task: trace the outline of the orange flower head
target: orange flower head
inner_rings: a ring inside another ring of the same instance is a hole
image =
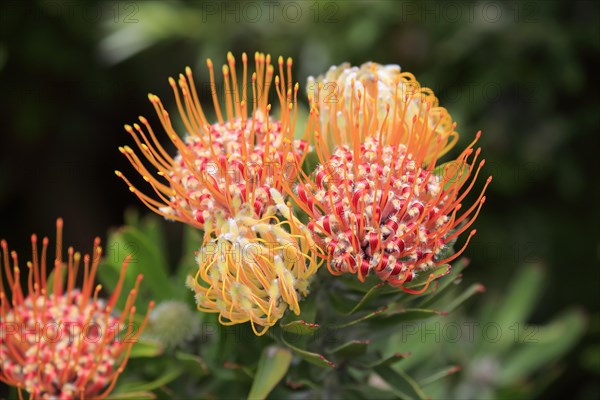
[[[383,119],[387,113],[386,107],[395,97],[398,105],[402,110],[395,115],[405,125],[404,130],[406,134],[415,117],[420,125],[427,122],[428,126],[445,145],[442,150],[436,149],[437,145],[436,140],[431,140],[428,148],[426,159],[431,161],[434,151],[439,158],[453,147],[458,139],[451,117],[445,108],[439,106],[439,101],[431,89],[422,87],[412,73],[402,72],[399,65],[382,65],[368,61],[359,67],[351,66],[347,63],[331,67],[326,74],[319,76],[317,79],[310,77],[308,81],[308,97],[316,104],[320,116],[322,140],[327,144],[330,150],[336,143],[335,134],[341,135],[340,139],[342,143],[349,143],[354,139],[350,136],[353,130],[345,127],[348,118],[346,114],[352,109],[351,103],[358,92],[371,100],[367,101],[374,108],[369,112],[376,113],[379,120]],[[361,133],[361,138],[372,133],[367,130]],[[362,110],[359,110],[356,118],[361,120]],[[401,141],[408,139],[405,134]]]
[[[353,273],[362,281],[370,274],[375,274],[383,281],[412,293],[416,292],[403,286],[418,274],[426,273],[435,266],[447,263],[462,253],[467,245],[451,256],[448,251],[457,237],[473,224],[485,199],[484,193],[491,176],[475,203],[463,208],[463,201],[474,185],[484,161],[477,162],[481,149],[472,149],[481,134],[453,161],[438,166],[438,160],[454,143],[448,139],[456,136],[453,125],[450,131],[440,130],[441,119],[436,101],[428,101],[429,96],[421,90],[400,96],[404,83],[403,75],[394,75],[391,96],[378,96],[378,69],[371,69],[373,90],[364,83],[357,90],[357,81],[351,80],[348,100],[328,105],[331,117],[325,125],[320,121],[319,96],[312,103],[311,117],[315,122],[315,145],[320,164],[309,178],[305,174],[295,188],[288,186],[286,190],[309,216],[308,228],[314,233],[316,242],[325,252],[329,270],[332,274]],[[332,150],[323,131],[336,143]],[[420,292],[426,290],[433,274],[430,279]],[[379,113],[383,103],[385,114]],[[413,118],[407,120],[409,112]],[[472,230],[468,239],[476,232]]]
[[[0,277],[0,381],[18,388],[21,399],[23,389],[34,399],[104,398],[112,391],[119,376],[126,366],[132,346],[146,325],[148,316],[139,327],[132,323],[136,309],[134,304],[142,277],[138,276],[136,284],[129,294],[124,308],[119,311],[114,309],[121,292],[128,259],[123,264],[119,281],[112,295],[105,301],[98,297],[103,286],[94,283],[102,252],[99,237],[94,242],[92,257],[84,255],[81,267],[82,256],[70,246],[64,261],[62,250],[62,219],[58,219],[56,250],[53,274],[47,277],[48,237],[42,240],[41,254],[36,234],[31,236],[32,260],[27,263],[27,293],[21,287],[21,272],[16,251],[9,252],[6,241],[1,240],[2,256],[6,278],[10,292],[10,299]],[[83,270],[83,284],[80,290],[74,287],[80,266]],[[154,304],[150,303],[149,312]]]
[[[306,140],[293,139],[297,111],[296,104],[298,85],[292,85],[292,59],[288,58],[285,66],[283,57],[279,57],[277,76],[269,54],[255,53],[255,71],[248,82],[248,62],[246,54],[242,55],[242,75],[238,78],[235,58],[228,52],[228,64],[222,67],[225,96],[225,119],[217,93],[212,61],[207,59],[213,103],[218,122],[210,124],[202,108],[190,68],[176,80],[170,78],[180,117],[187,133],[185,140],[175,131],[168,113],[157,96],[148,95],[166,132],[179,153],[172,158],[158,141],[148,121],[140,116],[141,125],[126,126],[147,162],[152,166],[149,170],[134,150],[127,146],[120,149],[153,189],[157,196],[148,196],[137,189],[117,170],[117,175],[125,180],[133,192],[153,211],[169,219],[177,220],[205,230],[207,222],[212,228],[217,210],[223,211],[226,217],[234,215],[242,204],[249,204],[259,218],[273,202],[269,190],[274,188],[281,192],[285,167],[301,163],[308,146]],[[280,115],[277,120],[270,116],[269,92],[274,85],[280,105]],[[251,93],[252,101],[248,103],[247,91]]]

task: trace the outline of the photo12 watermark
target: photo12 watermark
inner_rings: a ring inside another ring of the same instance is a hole
[[[134,322],[124,323],[117,322],[108,324],[97,322],[87,322],[62,320],[60,321],[54,321],[29,323],[23,322],[0,322],[0,345],[10,342],[15,342],[23,345],[42,344],[55,344],[60,342],[73,343],[136,343],[140,325]]]
[[[294,24],[306,22],[315,23],[336,23],[340,21],[340,3],[333,1],[286,1],[280,0],[246,1],[215,0],[200,2],[203,23],[218,22],[222,23],[269,24],[279,23]]]

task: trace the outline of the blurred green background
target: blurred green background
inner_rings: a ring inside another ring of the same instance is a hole
[[[123,210],[142,205],[113,174],[114,168],[135,174],[116,148],[131,142],[122,125],[133,122],[141,113],[157,123],[146,93],[157,93],[168,107],[174,105],[167,79],[191,65],[202,88],[207,80],[205,58],[210,57],[218,65],[224,63],[227,50],[235,54],[261,52],[294,57],[295,76],[303,88],[307,77],[325,72],[329,66],[347,61],[354,65],[369,61],[402,65],[402,69],[414,73],[423,86],[431,87],[457,123],[463,147],[480,128],[484,132],[480,142],[487,162],[484,173],[494,175],[486,204],[476,224],[478,232],[465,254],[473,260],[463,279],[482,282],[488,290],[478,301],[502,301],[502,291],[523,263],[542,263],[545,277],[542,297],[530,322],[544,321],[568,306],[580,307],[587,316],[587,334],[563,362],[564,372],[543,391],[544,398],[588,398],[599,395],[600,284],[598,219],[599,187],[596,171],[600,117],[599,87],[600,45],[600,7],[596,1],[516,1],[498,2],[458,1],[277,1],[164,1],[40,1],[23,4],[18,1],[1,1],[0,19],[0,236],[26,257],[30,232],[52,235],[55,217],[65,217],[67,242],[88,251],[93,237],[123,223]],[[169,225],[173,244],[182,236],[178,225]]]

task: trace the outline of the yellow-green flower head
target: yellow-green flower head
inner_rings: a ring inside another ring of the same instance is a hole
[[[281,318],[288,308],[297,315],[301,312],[299,301],[308,295],[309,280],[317,270],[318,266],[313,248],[314,244],[307,229],[294,217],[278,192],[273,189],[271,195],[278,205],[270,207],[261,219],[256,218],[249,204],[242,204],[236,214],[226,218],[223,213],[217,213],[215,229],[207,234],[207,238],[198,255],[199,270],[194,277],[188,276],[187,286],[194,290],[198,308],[202,312],[219,313],[219,321],[224,325],[231,325],[250,321],[256,335],[262,335]],[[275,215],[278,210],[287,220],[281,220]]]
[[[426,125],[428,130],[434,130],[440,141],[446,144],[444,152],[452,148],[458,139],[451,116],[445,108],[439,106],[439,102],[432,90],[421,86],[412,73],[402,72],[399,65],[383,65],[369,61],[359,67],[344,63],[338,66],[332,66],[325,74],[315,78],[309,76],[307,90],[310,101],[317,109],[320,117],[321,134],[331,150],[335,144],[334,135],[340,131],[342,143],[350,143],[351,138],[343,135],[352,128],[345,126],[349,118],[343,110],[354,110],[352,102],[360,102],[360,98],[365,96],[369,99],[381,100],[375,102],[376,116],[372,119],[373,109],[362,109],[355,117],[362,125],[364,121],[382,122],[388,113],[387,108],[390,103],[396,108],[391,112],[400,118],[408,129],[415,123]],[[438,148],[434,139],[429,150],[429,155]],[[435,155],[440,157],[443,153]]]

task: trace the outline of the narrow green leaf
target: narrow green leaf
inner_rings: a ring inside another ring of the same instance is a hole
[[[372,301],[375,298],[383,293],[388,285],[384,283],[379,283],[371,288],[362,298],[347,314],[353,314],[358,311],[362,309]]]
[[[293,363],[290,367],[286,376],[286,385],[295,390],[302,388],[309,388],[314,390],[318,390],[320,389],[319,385],[312,376],[311,372],[312,368],[308,368],[304,363]]]
[[[326,292],[327,301],[334,310],[342,314],[348,314],[351,310],[353,308],[351,304],[349,304],[348,297],[342,293],[334,290],[330,290]]]
[[[335,355],[340,357],[349,358],[354,358],[365,354],[367,350],[367,346],[370,344],[370,340],[353,340],[342,345],[330,351]]]
[[[359,318],[350,320],[350,321],[336,325],[335,324],[332,328],[336,329],[340,329],[349,327],[373,318],[386,311],[389,308],[386,306],[379,309],[377,310],[364,315]]]
[[[462,258],[454,264],[456,265],[451,266],[449,274],[443,277],[438,281],[439,285],[436,290],[429,295],[424,297],[422,302],[419,305],[420,308],[426,308],[434,303],[438,300],[445,294],[446,290],[450,285],[456,281],[462,271],[468,265],[468,261],[466,258]]]
[[[141,228],[140,217],[139,212],[137,208],[133,207],[130,207],[125,210],[124,215],[124,224],[127,226],[132,226],[137,228]]]
[[[540,265],[533,264],[520,267],[515,277],[511,282],[509,289],[503,300],[499,305],[500,307],[492,317],[492,321],[496,322],[501,326],[508,326],[514,323],[523,323],[532,311],[537,299],[541,292],[543,281],[543,271]]]
[[[141,222],[141,227],[138,229],[148,241],[153,245],[157,252],[167,258],[166,238],[162,224],[164,220],[153,214],[151,214],[144,217]],[[169,270],[168,266],[166,266],[167,275]]]
[[[301,358],[313,364],[323,368],[335,368],[335,364],[325,358],[323,355],[307,351],[296,347],[287,342],[285,339],[281,338],[282,342],[288,347],[297,355]]]
[[[343,286],[351,289],[354,291],[362,293],[366,293],[370,290],[375,286],[381,283],[381,280],[375,274],[371,274],[365,278],[365,282],[362,282],[356,278],[356,276],[348,274],[348,276],[342,275],[335,278],[344,285]],[[385,287],[393,291],[399,290],[389,285],[385,285]]]
[[[313,151],[307,154],[304,159],[302,166],[303,171],[307,174],[311,174],[319,163],[319,159],[317,153]]]
[[[310,388],[314,390],[319,390],[320,388],[316,383],[309,379],[298,379],[298,380],[291,378],[287,378],[286,381],[286,385],[287,385],[293,389],[298,389],[306,387]]]
[[[502,363],[503,367],[499,373],[498,382],[503,385],[511,385],[523,377],[527,376],[559,359],[577,343],[585,332],[586,319],[583,313],[578,310],[572,310],[563,314],[544,327],[527,326],[519,325],[513,326],[521,331],[517,333],[513,328],[512,333],[517,335],[514,340],[519,342],[519,348],[510,354]]]
[[[119,234],[120,230],[110,232],[106,247],[106,254],[98,269],[98,278],[105,287],[114,288],[119,280],[123,262],[126,256],[132,253],[136,253],[139,246],[133,242],[128,242]],[[137,264],[137,259],[132,258],[124,275],[123,290],[125,293],[134,287],[137,278],[139,266]],[[118,300],[115,307],[117,309],[122,309],[125,305],[127,296],[121,295]],[[147,292],[147,288],[144,284],[141,287],[141,293]],[[145,312],[145,305],[141,307],[138,306],[138,312]],[[138,297],[138,301],[144,299],[143,295]]]
[[[388,366],[379,366],[374,368],[375,372],[387,383],[388,383],[394,392],[403,399],[425,399],[427,397],[418,384],[410,377],[401,371],[397,371]]]
[[[456,373],[461,370],[461,366],[455,365],[453,366],[447,367],[438,372],[437,372],[430,376],[419,381],[420,386],[423,387],[429,385],[438,381],[446,377]]]
[[[523,265],[517,272],[516,276],[512,279],[507,292],[498,303],[498,308],[492,311],[489,316],[489,322],[497,325],[503,330],[507,330],[514,326],[522,326],[533,310],[541,293],[544,278],[541,266],[536,264]],[[501,354],[507,351],[514,343],[509,335],[502,335],[499,341],[482,341],[479,345],[479,351],[484,352],[489,352],[493,354]]]
[[[309,335],[313,334],[319,330],[320,326],[319,324],[312,323],[308,323],[303,320],[295,320],[284,324],[280,324],[280,328],[288,333],[292,333],[298,335]]]
[[[419,272],[416,278],[405,284],[404,283],[404,287],[411,289],[415,288],[420,287],[426,284],[429,279],[429,276],[433,274],[434,276],[433,280],[438,279],[448,274],[451,270],[451,266],[448,264],[444,264],[431,269],[432,270],[423,271]]]
[[[130,358],[153,357],[159,356],[164,351],[163,347],[160,343],[156,341],[151,340],[145,339],[139,339],[133,346],[131,350]]]
[[[110,400],[141,400],[156,399],[157,396],[154,393],[145,391],[140,391],[136,392],[127,392],[129,393],[115,392],[112,393],[105,399]]]
[[[296,318],[306,321],[316,321],[317,315],[317,305],[318,299],[317,301],[318,296],[309,296],[303,300],[302,299],[301,306],[301,310],[300,315]],[[292,312],[287,314],[291,316]],[[292,322],[287,320],[284,322]]]
[[[177,271],[175,281],[175,285],[179,287],[183,286],[188,275],[194,275],[198,267],[196,264],[196,255],[202,244],[202,232],[186,225],[183,229],[183,234],[182,257],[177,267]],[[189,296],[186,290],[179,290],[179,298],[188,298]]]
[[[113,250],[115,253],[113,254],[114,260],[119,260],[118,265],[128,254],[131,257],[128,269],[136,275],[140,273],[144,274],[144,280],[143,285],[151,289],[153,298],[157,301],[167,300],[174,296],[171,286],[167,284],[169,281],[169,271],[165,255],[159,251],[157,244],[152,242],[142,231],[132,227],[124,227],[116,233],[113,237],[117,245]]]
[[[226,361],[223,365],[225,369],[228,369],[234,372],[234,380],[248,380],[253,380],[255,375],[253,371],[247,366],[239,364]],[[226,378],[223,376],[218,376],[221,378]]]
[[[133,382],[124,384],[121,389],[124,392],[146,392],[154,390],[162,387],[168,384],[178,378],[184,371],[182,367],[176,364],[171,364],[164,372],[163,374],[156,379],[150,382]]]
[[[356,385],[358,384],[350,385],[344,384],[343,391],[345,398],[358,399],[362,399],[366,400],[370,399],[385,400],[394,400],[398,398],[398,397],[395,393],[378,388],[373,386],[367,385]]]
[[[447,182],[444,186],[444,190],[446,190],[451,186],[457,183],[462,184],[468,177],[468,165],[464,162],[457,162],[456,160],[450,161],[435,167],[433,173],[437,176],[443,179],[447,179]]]
[[[292,359],[292,354],[290,350],[275,346],[271,346],[264,349],[262,353],[250,392],[248,396],[249,399],[265,399],[267,396],[286,374]]]
[[[410,353],[394,353],[394,354],[390,356],[374,362],[365,366],[368,369],[373,369],[380,366],[390,366],[410,356],[412,354]]]
[[[435,310],[429,309],[414,309],[410,308],[397,311],[388,312],[380,314],[377,319],[376,323],[379,325],[394,325],[406,322],[413,321],[430,318],[441,315],[446,315],[446,313]]]
[[[182,352],[177,352],[174,357],[179,361],[181,365],[185,367],[187,371],[193,373],[194,375],[201,376],[208,374],[208,367],[202,358],[196,355]]]
[[[54,269],[53,269],[48,276],[47,281],[47,292],[49,293],[53,293],[54,288],[55,274],[56,270]],[[62,283],[63,291],[65,287],[65,279],[67,271],[67,267],[63,264],[60,271],[60,275],[59,279]]]
[[[476,294],[481,293],[485,291],[485,287],[479,283],[475,283],[468,288],[462,293],[449,303],[445,307],[444,312],[449,313],[453,311],[463,303]]]

